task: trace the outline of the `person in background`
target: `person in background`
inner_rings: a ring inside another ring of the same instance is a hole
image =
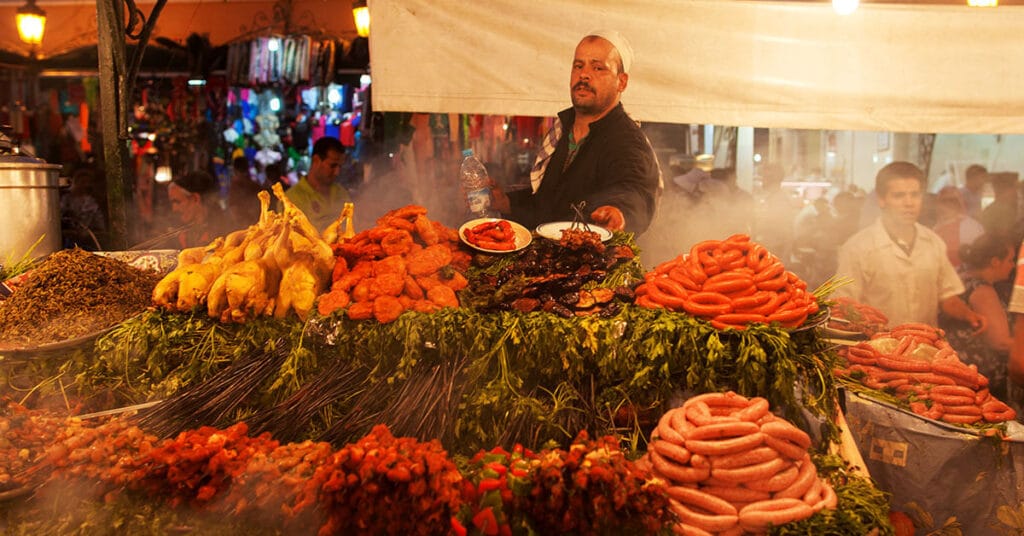
[[[1017,412],[1018,420],[1024,420],[1024,243],[1022,243],[1018,250],[1016,261],[1016,272],[1013,282],[1011,296],[1007,308],[1008,312],[1012,318],[1011,323],[1013,337],[1008,368],[1008,372],[1010,380],[1008,389],[1009,391],[1006,402],[1012,406]]]
[[[168,186],[168,195],[172,211],[177,217],[182,227],[175,236],[171,247],[182,249],[209,244],[215,237],[224,235],[228,229],[224,213],[217,202],[217,186],[213,177],[205,171],[198,170],[175,178]]]
[[[933,229],[943,240],[947,247],[947,255],[954,267],[959,270],[961,264],[959,253],[960,247],[971,243],[985,232],[984,227],[976,220],[967,214],[961,190],[953,186],[946,186],[937,193],[937,222]]]
[[[775,163],[765,163],[760,168],[761,190],[754,214],[754,238],[785,263],[789,261],[793,250],[794,230],[797,216],[801,208],[799,201],[781,186],[786,177],[782,165]]]
[[[338,218],[346,202],[352,201],[349,192],[336,181],[345,157],[344,147],[336,137],[324,136],[317,140],[313,147],[313,152],[309,171],[299,182],[286,191],[287,198],[299,208],[316,228],[322,231]]]
[[[101,249],[100,236],[106,229],[105,218],[99,203],[93,195],[94,171],[89,168],[80,168],[72,174],[69,191],[61,193],[60,200],[60,210],[65,247],[80,247],[89,251]]]
[[[249,166],[249,161],[245,156],[235,157],[232,163],[232,172],[227,201],[227,208],[233,229],[243,229],[254,224],[259,220],[260,212],[260,206],[257,194],[262,188],[252,177]]]
[[[267,189],[272,188],[273,184],[280,183],[283,189],[286,191],[292,186],[285,177],[282,170],[283,166],[282,162],[268,164],[265,168],[264,171],[266,179],[266,185]]]
[[[892,326],[908,322],[919,322],[936,327],[940,309],[949,316],[966,322],[980,332],[986,328],[985,318],[971,309],[960,296],[965,290],[946,254],[944,241],[934,232],[917,222],[921,210],[926,178],[920,168],[910,162],[896,161],[885,166],[877,173],[875,189],[881,214],[874,223],[850,237],[839,249],[837,271],[839,277],[851,278],[851,282],[838,288],[835,295],[846,296],[879,309],[888,317]]]
[[[647,230],[653,218],[663,188],[661,174],[655,154],[647,138],[636,122],[627,115],[620,101],[621,95],[627,88],[633,53],[626,39],[616,31],[599,30],[587,34],[576,46],[570,74],[570,92],[572,107],[560,112],[554,126],[544,139],[531,175],[531,188],[509,193],[509,198],[498,188],[494,189],[494,207],[530,229],[545,221],[574,220],[573,206],[585,201],[585,214],[592,222],[612,230],[623,230],[639,234]]]
[[[834,273],[836,253],[839,244],[833,236],[836,219],[826,195],[821,195],[798,212],[792,225],[793,235],[790,245],[790,269],[804,280],[812,289],[825,281]]]
[[[979,219],[987,233],[998,234],[1008,237],[1016,243],[1022,239],[1021,230],[1018,226],[1018,217],[1020,212],[1018,208],[1018,190],[1019,182],[1017,172],[999,172],[989,174],[994,196],[994,200],[981,213]]]
[[[835,215],[832,239],[836,245],[835,249],[860,229],[858,220],[864,201],[864,195],[849,191],[841,191],[836,193],[831,202],[833,214]],[[834,267],[834,259],[832,261]]]
[[[958,189],[962,195],[965,212],[971,218],[978,219],[982,211],[981,202],[985,185],[988,181],[988,173],[986,168],[978,164],[971,164],[965,171],[965,184]]]
[[[987,328],[983,335],[977,335],[974,328],[962,321],[940,313],[939,327],[945,330],[947,339],[957,352],[964,363],[977,365],[978,371],[989,379],[989,388],[992,395],[1006,401],[1008,382],[1008,358],[1012,340],[1007,313],[1007,303],[999,297],[994,287],[994,283],[1008,279],[1016,261],[1014,246],[1009,240],[999,235],[984,234],[971,243],[960,246],[960,256],[963,260],[965,269],[960,273],[965,290],[960,296],[972,309],[985,317]]]

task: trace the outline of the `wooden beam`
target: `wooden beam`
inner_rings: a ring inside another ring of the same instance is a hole
[[[127,180],[130,175],[127,171],[128,151],[127,105],[130,98],[126,90],[126,40],[124,28],[124,12],[122,0],[96,0],[97,10],[99,80],[104,167],[107,189],[107,197],[110,226],[110,244],[104,245],[110,250],[125,250],[128,243],[126,202],[129,190]]]

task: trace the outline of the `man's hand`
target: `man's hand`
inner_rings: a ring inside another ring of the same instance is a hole
[[[612,231],[623,231],[625,227],[625,223],[624,216],[618,208],[610,205],[605,205],[599,207],[592,212],[590,216],[592,221]]]
[[[940,302],[941,309],[948,315],[970,324],[974,329],[973,336],[981,335],[988,327],[987,318],[973,310],[963,299],[958,296],[952,296]]]
[[[986,317],[975,312],[969,309],[964,320],[970,324],[974,329],[973,336],[977,336],[980,335],[986,331],[988,327],[988,322]]]
[[[491,180],[489,186],[491,191],[492,201],[492,208],[500,212],[505,216],[509,216],[511,213],[510,201],[508,197],[505,193],[495,181]]]

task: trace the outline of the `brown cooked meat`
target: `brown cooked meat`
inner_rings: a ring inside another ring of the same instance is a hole
[[[10,297],[0,302],[0,349],[34,347],[81,337],[111,327],[144,310],[149,304],[153,289],[160,277],[157,273],[141,270],[122,262],[76,248],[56,252],[50,255],[26,276],[25,280]]]

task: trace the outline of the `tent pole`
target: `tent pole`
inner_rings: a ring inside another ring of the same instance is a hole
[[[96,0],[97,8],[98,48],[98,60],[103,149],[110,228],[110,243],[106,246],[112,250],[124,250],[128,244],[126,213],[128,143],[127,128],[127,104],[130,98],[126,91],[126,38],[123,26],[124,14],[122,0]]]

